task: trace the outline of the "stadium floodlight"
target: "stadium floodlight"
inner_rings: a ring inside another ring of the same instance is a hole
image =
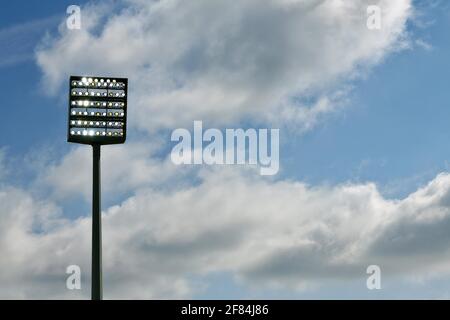
[[[68,140],[70,142],[94,145],[119,144],[125,142],[126,136],[127,85],[127,79],[121,78],[91,77],[73,76],[70,78]]]
[[[70,76],[68,127],[68,142],[93,145],[93,190],[92,213],[92,279],[91,290],[92,300],[102,300],[102,265],[101,224],[101,201],[100,166],[100,151],[101,145],[116,144],[123,144],[126,139],[127,98],[128,80],[123,78],[82,76]]]

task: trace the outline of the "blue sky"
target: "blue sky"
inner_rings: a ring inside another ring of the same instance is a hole
[[[329,116],[330,121],[324,121],[314,130],[300,137],[287,132],[283,139],[284,144],[282,150],[286,176],[302,179],[310,183],[338,183],[348,181],[374,181],[384,187],[395,183],[401,185],[392,192],[386,187],[390,197],[403,196],[425,182],[437,173],[446,169],[450,151],[444,145],[449,139],[449,132],[446,120],[450,114],[445,80],[450,68],[450,63],[447,58],[450,47],[447,31],[450,23],[448,8],[445,3],[433,8],[425,1],[416,1],[424,10],[424,20],[431,25],[423,27],[411,23],[407,26],[410,32],[425,40],[434,47],[430,51],[418,48],[397,53],[389,57],[364,79],[356,81],[352,93],[353,100],[345,110]],[[5,4],[0,21],[2,30],[36,21],[52,18],[37,29],[31,27],[22,33],[19,43],[5,36],[1,39],[11,55],[27,54],[30,59],[2,66],[1,86],[7,94],[4,111],[4,124],[1,128],[0,143],[9,150],[9,157],[21,157],[37,146],[55,146],[64,153],[70,146],[65,143],[65,100],[47,96],[40,72],[33,59],[34,49],[47,32],[54,33],[70,1],[48,1],[41,3],[18,2]],[[43,129],[39,123],[50,123]],[[33,132],[33,134],[16,134],[21,132]]]
[[[2,62],[14,56],[27,56],[22,61],[2,63],[2,76],[0,80],[3,92],[7,93],[8,99],[5,105],[4,124],[2,131],[1,145],[8,147],[11,156],[21,157],[37,145],[60,143],[60,147],[67,147],[60,139],[61,133],[65,131],[64,121],[66,114],[64,108],[58,107],[58,103],[64,102],[49,98],[40,84],[41,80],[40,70],[36,65],[34,59],[34,52],[35,48],[47,32],[54,32],[65,14],[65,10],[71,1],[57,1],[35,2],[20,1],[13,3],[5,3],[1,12],[0,24],[2,31],[2,47],[7,49],[2,56]],[[51,123],[43,131],[40,123]],[[10,31],[15,28],[19,28],[19,32]],[[30,133],[34,134],[19,134],[22,133]]]
[[[295,182],[303,184],[312,199],[316,191],[324,193],[325,200],[346,198],[349,184],[376,200],[378,191],[385,211],[408,212],[402,206],[401,199],[407,204],[415,199],[411,194],[433,182],[445,184],[435,176],[450,169],[450,148],[446,147],[450,139],[450,92],[448,85],[450,46],[448,31],[450,27],[450,6],[444,1],[424,1],[412,1],[417,15],[408,17],[401,34],[408,35],[408,49],[390,50],[399,40],[380,47],[381,59],[373,63],[367,56],[355,57],[350,69],[324,75],[323,82],[331,81],[330,90],[324,90],[312,80],[307,80],[319,95],[344,87],[351,87],[342,105],[321,117],[311,129],[301,132],[283,125],[283,119],[267,119],[273,105],[261,106],[262,114],[241,113],[248,105],[230,108],[231,120],[224,121],[228,113],[221,111],[225,103],[204,99],[213,93],[203,90],[201,84],[210,80],[209,69],[234,79],[237,74],[222,70],[229,61],[212,59],[204,68],[196,66],[191,54],[209,40],[184,35],[188,50],[180,46],[184,58],[172,63],[166,36],[183,29],[158,28],[158,24],[170,19],[162,13],[147,16],[140,4],[128,12],[126,1],[106,12],[94,4],[93,14],[108,20],[108,24],[97,26],[103,33],[94,28],[80,31],[73,39],[79,41],[84,35],[99,36],[98,46],[117,48],[115,42],[106,36],[117,21],[142,23],[144,32],[155,29],[156,36],[146,35],[149,47],[124,53],[123,65],[112,71],[121,74],[131,70],[129,83],[136,83],[135,100],[136,108],[131,113],[130,149],[111,148],[111,156],[136,163],[136,171],[114,173],[110,179],[115,185],[106,190],[103,205],[106,214],[114,221],[114,212],[122,210],[133,216],[133,209],[150,191],[150,197],[163,197],[178,210],[177,201],[185,198],[176,192],[193,187],[193,206],[204,196],[199,191],[223,173],[208,172],[204,175],[190,169],[175,169],[163,161],[170,148],[170,131],[203,116],[206,123],[223,128],[243,125],[264,127],[281,121],[281,173],[273,180],[262,180],[260,192],[264,192],[266,184],[276,192],[284,189],[283,182],[289,183],[288,192],[300,193]],[[3,124],[0,128],[0,147],[3,151],[5,172],[0,175],[2,188],[14,187],[33,199],[57,208],[59,218],[43,224],[43,234],[50,237],[61,237],[70,244],[70,237],[65,237],[64,230],[78,230],[72,223],[83,225],[89,217],[89,184],[84,181],[72,185],[57,178],[73,169],[79,159],[89,159],[89,150],[66,143],[66,74],[90,70],[93,58],[97,63],[96,72],[110,69],[111,62],[106,58],[104,64],[90,56],[87,48],[63,47],[63,42],[73,36],[70,32],[58,30],[70,1],[16,1],[3,4],[0,14],[0,44],[4,49],[0,56],[0,85],[3,95]],[[148,292],[135,282],[127,289],[133,297],[160,297],[181,296],[204,298],[286,297],[291,298],[340,297],[359,298],[438,297],[446,296],[447,275],[443,273],[441,280],[422,280],[422,285],[412,284],[394,272],[387,290],[373,293],[360,286],[362,277],[305,290],[302,282],[293,289],[282,277],[261,285],[249,273],[256,272],[278,252],[271,252],[261,258],[263,262],[246,261],[226,268],[196,266],[203,271],[196,272],[178,271],[181,275],[174,278],[160,270],[144,280],[162,280],[156,287],[163,287],[166,280],[177,284],[173,290]],[[139,231],[130,235],[130,239],[140,239],[147,246],[159,244],[170,253],[170,249],[151,226],[139,226]],[[170,83],[174,78],[190,97],[194,105],[184,105],[169,94],[158,96],[156,88],[175,92]],[[270,83],[273,87],[264,98],[277,97],[280,86],[302,96],[303,88],[292,88],[290,83]],[[186,115],[175,112],[171,108],[147,107],[148,102],[168,101],[186,108]],[[237,76],[252,97],[252,89],[261,83],[252,73]],[[112,297],[120,297],[119,285],[125,282],[123,273],[110,275]],[[242,92],[225,80],[213,84],[230,90],[230,101]],[[154,58],[154,47],[149,46],[152,40],[168,55],[167,60]],[[207,20],[208,13],[196,6],[186,9],[186,16],[198,11],[198,17]],[[195,109],[196,96],[212,103],[210,109]],[[134,271],[146,270],[146,264],[153,259],[152,252],[147,260],[137,262]],[[370,67],[357,77],[351,77],[358,64],[366,64]],[[244,175],[229,179],[238,185],[251,185]],[[418,278],[433,272],[425,265]],[[184,82],[187,78],[200,85],[192,88]],[[389,270],[398,270],[390,260],[385,260]],[[191,288],[199,283],[207,289],[197,291]],[[118,167],[111,161],[104,172]],[[218,232],[219,228],[205,231],[206,236]],[[84,189],[71,195],[72,190],[81,185]],[[235,42],[246,35],[229,36]],[[139,112],[148,112],[149,118],[140,118]],[[341,292],[350,288],[354,293],[347,296]],[[128,45],[132,48],[140,48],[139,41]],[[252,23],[259,23],[256,9]],[[376,184],[376,190],[365,188],[372,183]],[[82,266],[90,261],[80,257]],[[153,77],[147,88],[142,84]],[[284,71],[280,76],[293,79]],[[251,211],[252,194],[247,202]],[[50,250],[49,241],[41,246]],[[87,2],[79,1],[77,5],[84,7]],[[92,19],[90,12],[81,18]],[[228,50],[235,55],[233,43]],[[129,243],[122,239],[117,243],[124,245]],[[74,249],[76,257],[83,249]],[[192,250],[198,250],[193,239]],[[148,62],[141,51],[150,56]],[[299,35],[299,47],[304,39]],[[166,208],[158,202],[155,207]],[[216,207],[212,193],[212,207]],[[305,208],[315,207],[305,203]],[[255,4],[249,0],[248,7]]]
[[[418,48],[402,52],[389,57],[365,79],[355,83],[354,99],[348,109],[333,116],[332,121],[326,121],[318,128],[290,144],[289,149],[284,151],[289,155],[289,164],[296,176],[316,184],[325,181],[337,183],[349,180],[362,181],[375,181],[382,186],[388,186],[392,183],[398,184],[398,189],[390,195],[394,197],[403,196],[427,181],[437,173],[448,169],[449,149],[445,147],[450,135],[447,120],[450,114],[448,103],[450,94],[445,80],[450,68],[448,57],[450,46],[447,32],[450,22],[449,12],[446,3],[432,9],[424,3],[425,9],[424,19],[431,24],[424,29],[411,23],[408,25],[410,32],[425,40],[434,47],[431,51]]]

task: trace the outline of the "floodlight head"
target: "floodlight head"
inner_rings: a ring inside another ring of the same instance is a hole
[[[117,144],[125,143],[126,138],[127,93],[128,85],[128,79],[124,78],[101,77],[85,76],[71,76],[70,81],[68,127],[68,142],[96,145]]]

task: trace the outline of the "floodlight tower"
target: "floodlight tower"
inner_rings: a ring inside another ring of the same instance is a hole
[[[70,76],[70,83],[68,126],[68,142],[92,145],[93,151],[93,187],[92,210],[92,267],[91,294],[92,300],[102,300],[102,266],[101,221],[100,152],[101,145],[116,144],[123,144],[126,139],[126,125],[128,80],[124,78],[80,76]]]

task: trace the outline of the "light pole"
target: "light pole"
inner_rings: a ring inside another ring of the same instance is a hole
[[[127,91],[129,81],[125,78],[70,76],[70,83],[68,127],[68,142],[87,144],[91,145],[93,149],[93,186],[92,209],[92,265],[91,296],[92,300],[102,300],[102,259],[101,214],[101,194],[100,161],[101,145],[114,144],[121,144],[125,142],[126,138]]]

